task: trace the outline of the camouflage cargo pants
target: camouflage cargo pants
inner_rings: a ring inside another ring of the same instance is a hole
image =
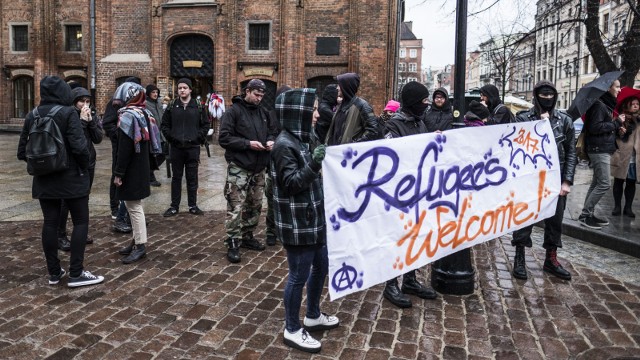
[[[233,163],[229,163],[228,168],[224,194],[227,201],[227,217],[225,221],[225,225],[227,236],[225,243],[229,247],[229,239],[237,239],[239,242],[243,237],[252,235],[253,231],[257,226],[261,212],[263,196],[265,184],[265,175],[264,171],[256,173],[250,172],[239,167]]]
[[[273,180],[269,172],[266,176],[264,193],[267,200],[266,226],[266,233],[267,237],[277,237],[275,226],[274,214],[273,193]]]

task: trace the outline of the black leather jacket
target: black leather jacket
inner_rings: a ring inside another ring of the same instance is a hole
[[[613,121],[612,112],[615,105],[615,98],[607,92],[602,97],[593,104],[587,111],[585,115],[585,123],[583,131],[586,131],[585,141],[587,153],[605,153],[612,154],[617,150],[616,139],[616,135],[620,127],[619,122]]]
[[[554,110],[549,118],[557,146],[562,177],[562,181],[568,181],[571,185],[573,184],[575,169],[577,161],[575,146],[575,132],[572,119],[565,113]],[[539,120],[540,116],[535,108],[529,109],[531,110],[519,112],[516,117],[516,122]]]

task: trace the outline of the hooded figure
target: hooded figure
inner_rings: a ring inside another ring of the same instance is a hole
[[[272,150],[270,167],[274,185],[273,190],[274,194],[276,231],[286,251],[289,268],[289,276],[284,292],[285,321],[284,340],[286,345],[308,352],[318,352],[321,348],[321,343],[309,335],[300,322],[299,318],[303,288],[307,284],[307,306],[304,327],[310,329],[316,328],[326,330],[339,326],[339,320],[334,316],[326,315],[320,311],[320,300],[327,272],[328,258],[326,244],[326,229],[324,211],[322,186],[320,178],[321,162],[324,157],[325,145],[320,145],[312,153],[309,149],[314,118],[318,116],[314,113],[315,89],[304,88],[287,91],[276,98],[276,110],[282,129]]]
[[[360,79],[358,75],[354,73],[346,73],[337,76],[338,86],[338,95],[343,97],[342,103],[337,109],[327,134],[326,143],[329,145],[336,145],[357,142],[375,140],[379,137],[377,119],[370,105],[364,100],[356,95],[360,83]]]
[[[454,119],[448,93],[445,88],[441,87],[434,91],[431,106],[424,114],[424,121],[428,132],[451,130]],[[444,98],[444,102],[441,102],[440,98]]]
[[[426,127],[421,117],[423,111],[426,106],[426,99],[428,99],[429,92],[425,86],[417,82],[409,82],[403,86],[401,94],[402,106],[400,110],[392,115],[390,119],[385,123],[384,134],[384,138],[395,138],[423,133],[426,133]]]
[[[78,108],[77,102],[83,98],[90,99],[91,95],[89,91],[82,87],[77,87],[72,90],[73,104],[81,119],[81,123],[90,153],[90,164],[89,168],[91,183],[93,182],[93,178],[96,161],[96,151],[94,145],[102,142],[103,136],[103,132],[96,117],[92,116],[90,111],[81,109],[82,107]]]
[[[487,120],[490,115],[490,113],[486,106],[474,100],[469,103],[469,108],[464,117],[464,122],[466,127],[482,126],[486,125]]]
[[[484,101],[491,114],[487,123],[487,125],[503,124],[513,122],[514,116],[508,108],[501,102],[498,88],[493,85],[489,84],[484,86],[480,89],[481,97]]]
[[[541,119],[549,119],[557,147],[559,164],[561,171],[561,189],[554,216],[544,220],[544,236],[543,247],[546,251],[546,257],[543,268],[544,271],[565,280],[571,280],[571,274],[562,267],[557,259],[557,248],[561,248],[562,221],[566,203],[567,195],[573,182],[575,169],[577,161],[575,147],[575,132],[572,119],[566,114],[555,109],[558,94],[554,84],[546,80],[542,80],[535,85],[533,91],[533,101],[534,107],[527,111],[518,112],[515,122],[533,121]],[[527,279],[527,275],[524,251],[526,247],[532,247],[531,235],[533,224],[524,228],[514,231],[512,243],[516,248],[513,271],[513,276],[519,279]]]
[[[41,104],[26,116],[20,137],[17,154],[18,159],[26,161],[26,147],[31,126],[34,121],[34,110],[43,118],[55,105],[63,105],[52,118],[61,132],[65,144],[68,161],[68,169],[42,176],[33,176],[32,197],[39,200],[43,216],[42,234],[41,239],[49,276],[49,285],[57,285],[66,272],[61,266],[58,256],[58,224],[60,217],[62,199],[69,207],[74,225],[71,238],[68,287],[76,287],[97,284],[105,279],[101,276],[95,276],[84,270],[83,262],[89,223],[89,198],[90,182],[87,174],[90,158],[89,152],[78,114],[71,105],[73,100],[70,86],[57,76],[45,76],[40,83]]]
[[[315,131],[320,141],[325,141],[327,133],[332,121],[334,115],[334,111],[337,105],[338,89],[337,84],[329,84],[323,89],[322,98],[319,104],[318,109],[320,116],[315,127]]]

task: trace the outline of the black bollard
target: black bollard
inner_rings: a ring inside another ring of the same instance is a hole
[[[438,292],[446,294],[461,295],[471,294],[474,290],[474,280],[475,272],[471,264],[471,249],[465,249],[445,257],[433,263],[431,271],[431,285]],[[454,127],[464,126],[463,118],[465,110],[465,78],[466,56],[467,18],[467,0],[457,0],[456,17],[456,40],[454,86]]]

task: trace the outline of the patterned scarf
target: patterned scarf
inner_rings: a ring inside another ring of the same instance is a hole
[[[162,149],[160,141],[160,133],[156,123],[156,120],[151,113],[145,107],[145,102],[146,98],[143,86],[130,82],[124,82],[116,91],[114,98],[119,100],[126,104],[124,107],[118,110],[118,126],[127,136],[133,140],[136,153],[140,153],[140,141],[151,141],[151,153],[156,154],[161,153]]]

